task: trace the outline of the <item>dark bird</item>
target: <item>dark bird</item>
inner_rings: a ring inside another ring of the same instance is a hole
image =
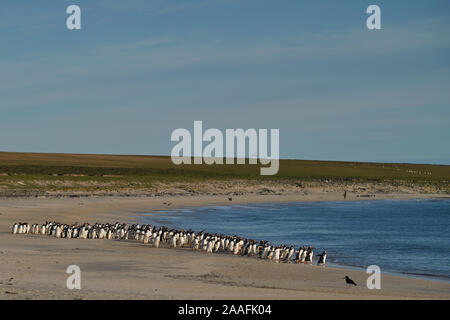
[[[351,279],[347,276],[345,276],[345,280],[348,285],[350,286],[352,285],[357,286],[357,284]]]
[[[232,198],[230,197],[227,198],[229,199],[227,200],[232,201]]]

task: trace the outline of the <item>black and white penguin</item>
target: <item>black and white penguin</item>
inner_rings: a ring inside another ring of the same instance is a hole
[[[12,234],[17,234],[19,229],[19,223],[14,223],[12,227]]]
[[[306,263],[312,264],[313,260],[313,248],[314,247],[310,246],[307,251],[305,262]]]
[[[319,260],[317,264],[320,265],[322,265],[326,267],[326,261],[327,255],[327,251],[323,251],[322,254],[316,256],[319,256]]]

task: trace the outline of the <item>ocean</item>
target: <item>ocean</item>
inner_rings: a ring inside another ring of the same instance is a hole
[[[407,274],[415,276],[433,277],[450,282],[450,200],[387,200],[320,202],[273,203],[238,205],[195,207],[183,208],[149,213],[140,222],[179,228],[241,236],[259,240],[267,240],[273,244],[306,245],[315,246],[315,255],[327,249],[328,255],[327,261],[330,265],[366,268],[370,265],[378,265],[382,272]]]

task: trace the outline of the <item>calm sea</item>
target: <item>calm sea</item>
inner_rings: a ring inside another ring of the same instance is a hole
[[[200,207],[176,209],[162,213],[151,213],[140,222],[217,233],[241,236],[259,240],[263,239],[276,244],[313,245],[317,254],[327,249],[329,262],[336,265],[363,267],[374,264],[379,266],[383,272],[397,272],[417,275],[437,277],[446,280],[450,280],[450,200],[374,200],[368,201],[319,202],[278,203]]]

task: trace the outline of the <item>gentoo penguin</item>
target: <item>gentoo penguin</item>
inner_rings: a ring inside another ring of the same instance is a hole
[[[221,241],[218,239],[219,240],[215,240],[217,241],[215,242],[213,251],[216,252],[218,252],[219,249],[221,244]]]
[[[346,278],[344,278],[346,282],[349,286],[350,288],[352,285],[357,286],[357,284],[351,279],[347,276],[344,277]]]
[[[233,250],[233,254],[236,255],[238,254],[243,244],[244,243],[242,239],[240,241],[235,244],[237,245],[235,245]]]
[[[150,232],[151,231],[147,230],[144,235],[143,242],[144,244],[148,244],[150,236]]]
[[[234,238],[232,241],[230,241],[228,249],[228,251],[233,252],[235,244]]]
[[[268,256],[266,257],[270,260],[272,260],[275,250],[273,247],[270,247]]]
[[[12,234],[17,234],[18,232],[19,227],[18,223],[14,223],[13,227],[12,228]]]
[[[313,260],[313,248],[314,247],[310,246],[307,251],[306,259],[305,262],[308,263],[312,264]]]
[[[305,263],[307,255],[307,249],[304,247],[301,248],[303,249],[302,252],[300,260],[300,263]]]
[[[62,231],[61,226],[58,225],[56,228],[55,232],[55,236],[56,238],[60,238],[61,237],[61,233]]]
[[[295,251],[295,247],[293,246],[291,246],[288,254],[286,258],[286,262],[289,263],[291,263],[292,256],[294,255]]]
[[[179,238],[178,240],[179,242],[179,247],[183,248],[184,245],[186,241],[186,234],[183,233]]]
[[[206,253],[212,253],[212,252],[214,245],[214,240],[212,239],[208,242],[207,247]]]
[[[170,246],[172,248],[176,248],[177,246],[176,242],[177,243],[178,234],[174,234],[171,239]]]
[[[323,251],[322,254],[316,256],[319,256],[319,260],[317,264],[320,265],[326,266],[327,251]]]
[[[280,257],[280,249],[281,251],[280,247],[277,247],[275,250],[273,257],[273,260],[277,263],[279,263]]]
[[[159,248],[160,242],[160,235],[157,234],[155,238],[154,239],[153,245],[155,248]]]

